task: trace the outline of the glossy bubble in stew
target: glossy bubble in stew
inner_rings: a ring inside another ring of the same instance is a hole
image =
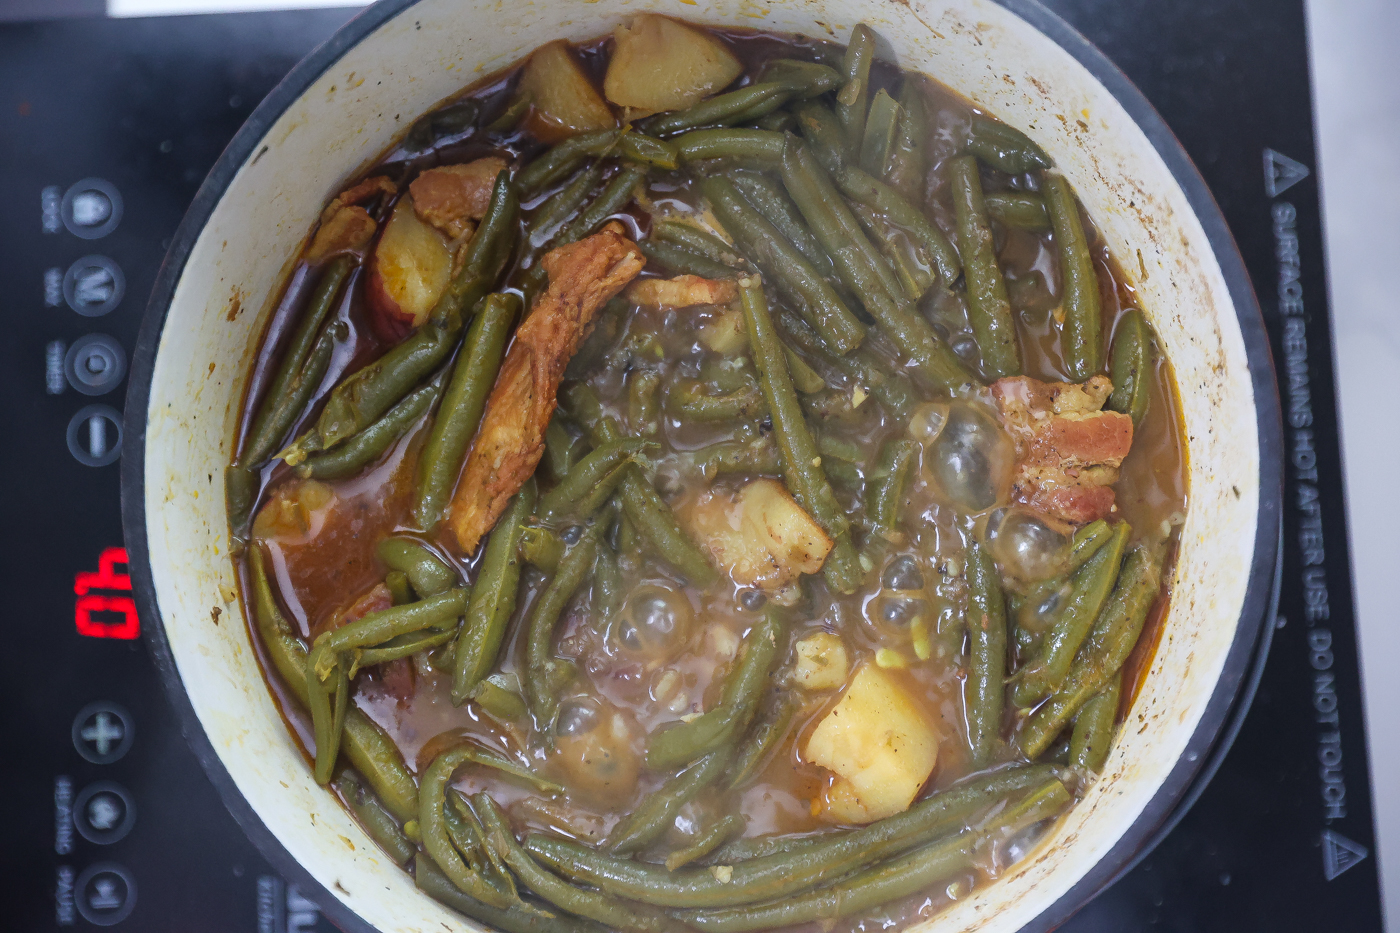
[[[860,25],[847,46],[749,31],[709,29],[645,13],[593,44],[552,43],[418,120],[371,170],[328,202],[270,317],[252,374],[228,497],[244,592],[270,683],[313,768],[425,892],[500,929],[754,930],[833,920],[840,930],[914,922],[998,876],[1093,782],[1146,669],[1167,607],[1170,557],[1185,507],[1184,455],[1171,370],[1114,259],[1043,150],[930,79],[873,59],[874,33]]]

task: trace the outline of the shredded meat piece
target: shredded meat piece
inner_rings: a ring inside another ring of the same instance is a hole
[[[1134,429],[1129,415],[1101,410],[1113,387],[1109,378],[1099,375],[1082,384],[1047,383],[1027,377],[1001,378],[990,387],[1004,425],[1016,444],[1017,459],[1011,497],[1052,518],[1078,524],[1106,517],[1114,507],[1114,491],[1110,486],[1118,479],[1118,469],[1131,446]]]
[[[415,210],[419,218],[456,240],[474,231],[474,221],[481,219],[487,210],[496,177],[508,164],[500,157],[487,157],[468,163],[437,167],[421,173],[408,187]]]
[[[345,252],[357,252],[365,248],[373,237],[377,228],[376,222],[364,208],[359,206],[379,194],[393,195],[398,190],[391,180],[383,176],[375,176],[361,182],[342,192],[328,204],[321,214],[319,227],[306,254],[307,261],[314,264],[334,254]]]
[[[699,305],[725,305],[737,299],[738,291],[734,281],[728,279],[712,280],[693,275],[683,275],[670,279],[651,278],[633,283],[627,290],[628,301],[647,307],[658,308],[662,307],[683,308]]]
[[[640,273],[645,261],[635,243],[624,237],[624,228],[615,221],[593,236],[548,252],[541,261],[549,276],[549,284],[519,328],[503,362],[452,501],[449,520],[463,554],[471,554],[502,513],[510,499],[532,474],[542,456],[544,431],[556,407],[557,392],[565,367],[590,329],[596,312]]]

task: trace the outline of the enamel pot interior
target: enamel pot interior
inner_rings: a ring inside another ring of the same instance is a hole
[[[1176,369],[1189,447],[1189,502],[1166,626],[1154,662],[1100,781],[1027,859],[923,925],[947,933],[1050,928],[1092,895],[1138,852],[1174,807],[1219,732],[1245,672],[1268,596],[1279,499],[1278,409],[1262,322],[1225,224],[1201,181],[1159,118],[1113,67],[1059,20],[1027,0],[910,0],[714,0],[699,7],[642,0],[497,4],[486,0],[386,0],[361,14],[293,71],[259,108],[224,153],[190,209],[157,284],[133,366],[123,479],[126,532],[148,632],[190,740],[234,814],[271,860],[346,930],[433,931],[474,929],[473,924],[424,896],[379,850],[327,790],[316,785],[264,682],[237,598],[222,489],[247,372],[279,285],[325,200],[432,105],[553,38],[595,38],[639,10],[652,9],[714,23],[846,38],[855,22],[868,21],[887,42],[880,54],[934,77],[1037,140],[1069,179],[1115,253]]]

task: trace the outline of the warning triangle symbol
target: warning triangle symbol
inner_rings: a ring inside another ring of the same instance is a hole
[[[1329,882],[1367,857],[1369,850],[1365,847],[1332,830],[1328,829],[1322,832],[1322,846],[1324,865],[1324,875]]]
[[[1266,192],[1270,198],[1278,196],[1298,182],[1310,175],[1310,169],[1305,165],[1274,150],[1266,148],[1263,153],[1263,162]]]

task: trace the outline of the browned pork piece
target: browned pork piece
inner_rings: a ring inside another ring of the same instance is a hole
[[[1079,525],[1109,516],[1116,496],[1110,485],[1118,479],[1118,470],[1132,443],[1133,425],[1129,415],[1101,410],[1113,387],[1108,378],[1099,374],[1083,384],[1047,383],[1026,376],[1002,378],[990,387],[1003,424],[1015,443],[1017,456],[1011,498],[1048,516]]]
[[[598,310],[641,272],[646,260],[620,224],[612,223],[593,236],[548,252],[541,261],[549,276],[549,284],[517,331],[494,386],[451,504],[449,522],[462,552],[470,555],[504,510],[508,502],[532,474],[542,456],[544,431],[556,407],[556,394],[566,366],[587,333]]]
[[[397,189],[391,180],[383,176],[374,176],[344,191],[331,201],[322,212],[319,226],[305,257],[308,262],[314,264],[336,253],[358,251],[368,244],[376,232],[377,223],[361,205],[379,194],[394,195]]]

